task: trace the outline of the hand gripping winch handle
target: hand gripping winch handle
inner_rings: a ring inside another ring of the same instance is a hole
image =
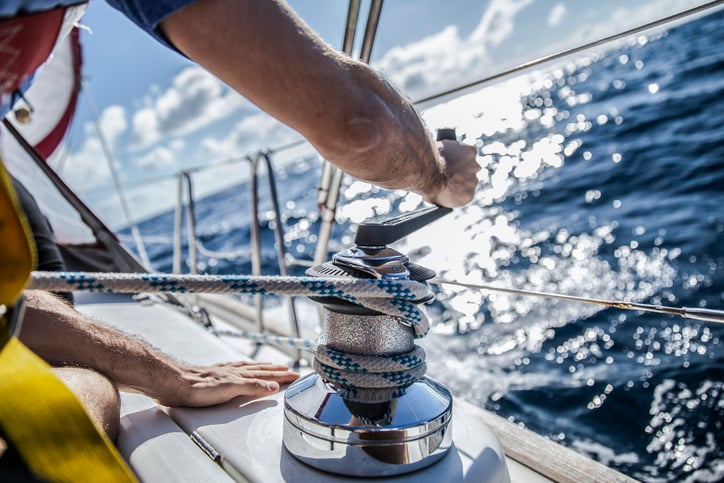
[[[359,226],[355,239],[355,245],[363,247],[380,247],[385,246],[398,240],[429,224],[452,211],[450,208],[434,206],[396,217],[379,223],[367,222],[363,223]],[[437,131],[437,140],[457,140],[455,128],[442,128]]]

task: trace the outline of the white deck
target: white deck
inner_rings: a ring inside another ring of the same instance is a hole
[[[142,482],[222,482],[226,481],[305,482],[361,481],[357,478],[345,478],[319,471],[303,464],[287,453],[282,444],[283,392],[261,399],[238,398],[226,404],[207,408],[168,408],[157,406],[154,401],[142,395],[122,393],[121,433],[117,445]],[[94,297],[83,296],[79,300],[78,309],[100,320],[142,337],[155,346],[185,362],[199,364],[248,359],[244,354],[224,343],[175,309],[161,304],[143,305],[132,302],[128,296],[104,296],[92,303]],[[453,411],[453,448],[442,460],[430,467],[407,475],[372,481],[474,481],[478,482],[509,481],[506,473],[494,471],[499,455],[488,446],[497,447],[494,435],[485,421],[495,416],[457,399]],[[527,482],[550,481],[539,473],[507,457],[510,480]],[[284,360],[284,355],[266,349],[260,358]],[[555,444],[538,437],[545,444]]]

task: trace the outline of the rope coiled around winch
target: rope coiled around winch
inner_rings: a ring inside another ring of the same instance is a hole
[[[415,303],[425,299],[429,294],[429,287],[425,283],[408,280],[382,280],[370,279],[273,276],[218,275],[186,275],[143,273],[49,272],[32,272],[28,288],[49,291],[79,291],[113,293],[169,292],[182,293],[211,293],[320,296],[339,298],[353,304],[399,318],[414,329],[416,339],[422,337],[429,331],[428,319]]]
[[[416,345],[412,351],[405,353],[380,356],[360,355],[343,352],[331,348],[323,344],[318,344],[314,352],[314,368],[326,381],[333,384],[343,392],[346,398],[360,402],[379,402],[388,400],[401,390],[409,386],[422,377],[426,373],[425,352],[423,348]]]

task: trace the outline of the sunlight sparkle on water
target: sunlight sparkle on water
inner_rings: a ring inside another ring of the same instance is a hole
[[[412,192],[409,192],[403,196],[402,200],[398,206],[398,210],[402,213],[410,212],[415,210],[420,207],[423,202],[422,196]]]
[[[369,198],[355,200],[341,206],[339,212],[340,216],[347,219],[353,223],[358,224],[390,213],[391,207],[391,200],[384,198]]]
[[[365,193],[369,193],[373,188],[372,184],[360,181],[353,181],[344,191],[344,195],[345,199],[350,200],[354,199],[360,195]]]

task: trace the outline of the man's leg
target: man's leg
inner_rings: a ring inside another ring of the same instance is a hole
[[[56,375],[79,399],[91,417],[105,432],[114,443],[118,434],[120,415],[120,398],[117,388],[111,381],[101,374],[89,369],[70,367],[53,368]]]
[[[91,417],[106,433],[111,440],[115,441],[118,431],[120,415],[120,399],[116,387],[109,380],[99,373],[88,369],[67,367],[53,368],[54,372],[79,399]],[[8,443],[3,432],[0,427],[0,481],[41,482],[34,477],[13,445]]]

